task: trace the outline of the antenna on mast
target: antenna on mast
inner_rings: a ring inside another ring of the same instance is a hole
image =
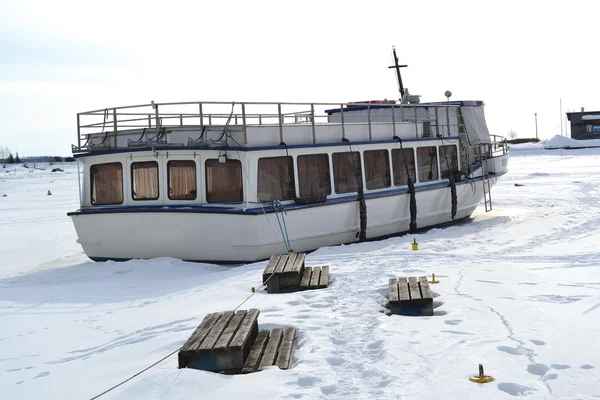
[[[392,47],[393,51],[393,57],[394,65],[389,67],[390,69],[392,68],[396,70],[397,77],[399,90],[400,94],[400,99],[401,97],[401,100],[405,93],[405,91],[402,80],[400,70],[400,68],[405,67],[407,67],[407,65],[399,65],[397,56],[395,46]]]

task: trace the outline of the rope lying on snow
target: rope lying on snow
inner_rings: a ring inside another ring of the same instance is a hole
[[[90,400],[95,400],[117,388],[128,382],[157,365],[159,364],[179,351],[184,347],[180,345],[180,347],[160,359],[147,367],[143,369],[126,379],[120,382],[101,393],[89,399]],[[252,293],[232,310],[231,312],[224,317],[225,318],[234,313],[260,290],[266,286],[268,281],[275,275],[274,271],[263,283],[257,290]],[[208,329],[208,333],[218,324],[215,324]]]

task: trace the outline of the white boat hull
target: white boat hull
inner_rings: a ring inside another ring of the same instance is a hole
[[[193,261],[247,262],[266,259],[271,255],[286,252],[276,214],[226,213],[201,212],[190,208],[182,209],[126,210],[102,213],[75,213],[71,214],[83,250],[91,259],[100,261],[109,259],[122,260],[138,258],[172,257]],[[360,228],[358,201],[335,201],[286,210],[285,220],[291,248],[298,252],[307,252],[322,247],[357,242]],[[409,193],[367,198],[367,239],[373,239],[409,231],[410,214],[409,209]],[[416,191],[418,229],[452,222],[450,188],[446,186]],[[457,211],[454,222],[470,216],[483,198],[482,179],[474,182],[460,182],[457,186]]]

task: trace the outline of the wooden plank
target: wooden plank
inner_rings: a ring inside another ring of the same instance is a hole
[[[408,278],[409,286],[409,290],[411,298],[411,300],[417,300],[421,299],[421,294],[419,290],[418,281],[419,280],[415,277],[410,277]]]
[[[282,273],[288,260],[289,256],[287,255],[281,255],[281,257],[274,272],[277,274]]]
[[[271,274],[274,273],[275,269],[278,264],[281,257],[282,256],[278,254],[271,256],[271,257],[263,273],[263,284],[264,284]]]
[[[276,274],[274,274],[268,278],[267,285],[267,292],[270,293],[279,293],[280,291],[280,274],[279,274],[274,273]]]
[[[313,267],[313,270],[309,286],[311,288],[315,288],[318,286],[319,280],[321,273],[321,267]]]
[[[198,326],[190,336],[182,347],[181,349],[183,350],[187,348],[190,344],[191,343],[196,340],[201,333],[205,326],[207,320],[210,316],[212,314],[206,314],[200,324]]]
[[[205,340],[201,344],[198,348],[198,352],[211,352],[215,344],[229,323],[233,316],[233,311],[227,311],[222,313],[221,318],[210,328]]]
[[[410,300],[408,285],[407,281],[405,277],[401,278],[398,278],[398,279],[399,301],[403,301]]]
[[[427,277],[423,276],[422,276],[418,278],[420,286],[422,298],[425,299],[432,299],[432,293],[429,284],[427,280]]]
[[[298,255],[296,254],[298,253],[294,253],[289,255],[288,256],[288,260],[282,272],[285,273],[292,272],[292,270],[293,268]]]
[[[259,370],[261,370],[266,366],[270,366],[274,364],[277,355],[277,351],[280,345],[282,337],[282,328],[274,328],[272,331],[270,336],[262,358],[259,365]]]
[[[215,313],[207,314],[199,326],[188,340],[183,346],[181,351],[195,351],[202,342],[208,333],[209,328],[216,323],[221,315],[220,311]]]
[[[324,288],[328,286],[329,280],[329,266],[323,266],[321,270],[321,275],[319,279],[319,283],[318,284],[319,288]]]
[[[230,343],[230,348],[236,348],[241,349],[246,343],[249,338],[251,332],[254,325],[257,324],[257,319],[260,312],[258,309],[250,309],[247,313],[240,326]]]
[[[227,351],[229,344],[233,338],[246,314],[246,310],[242,310],[236,312],[231,320],[215,344],[213,350],[217,352],[220,351]]]
[[[276,267],[277,266],[282,255],[278,254],[272,256],[271,257],[264,272],[266,274],[270,274],[274,272]]]
[[[255,341],[247,359],[242,370],[242,373],[248,373],[257,371],[261,359],[264,353],[269,336],[270,332],[269,330],[261,330],[258,335]]]
[[[304,270],[300,286],[302,288],[308,288],[308,287],[310,283],[311,276],[313,269],[312,267],[305,267]]]
[[[305,260],[306,254],[304,253],[298,253],[293,265],[289,266],[286,269],[286,273],[289,269],[289,272],[302,273],[303,270],[305,265]]]
[[[389,280],[389,302],[398,302],[399,298],[398,285],[398,280],[397,278],[393,278]]]
[[[290,365],[295,339],[296,333],[296,329],[292,327],[289,327],[284,330],[282,341],[278,353],[277,357],[276,364],[280,369],[288,369]]]

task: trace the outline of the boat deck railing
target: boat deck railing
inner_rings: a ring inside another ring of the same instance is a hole
[[[411,123],[415,125],[415,132],[419,132],[417,125],[425,121],[430,123],[432,127],[444,129],[449,133],[451,125],[458,131],[464,127],[459,118],[450,117],[449,107],[457,108],[455,104],[410,104],[369,102],[337,103],[218,102],[217,102],[198,102],[154,103],[149,104],[109,108],[77,113],[77,144],[72,146],[73,153],[93,150],[89,142],[92,135],[103,135],[105,140],[117,147],[117,137],[142,131],[157,140],[163,135],[165,129],[191,130],[202,131],[209,127],[226,129],[241,132],[244,142],[248,145],[247,128],[255,126],[277,126],[282,143],[285,126],[299,125],[312,126],[312,142],[315,143],[315,126],[324,125],[332,125],[341,126],[342,137],[345,137],[345,129],[350,124],[363,124],[367,127],[370,141],[372,125],[383,123],[392,124],[394,137],[396,133],[396,123]],[[378,110],[383,108],[392,109],[390,122],[389,115],[383,120]],[[366,108],[366,118],[355,113],[348,112]],[[336,117],[336,122],[331,122],[332,115]],[[429,116],[432,108],[434,117]]]

